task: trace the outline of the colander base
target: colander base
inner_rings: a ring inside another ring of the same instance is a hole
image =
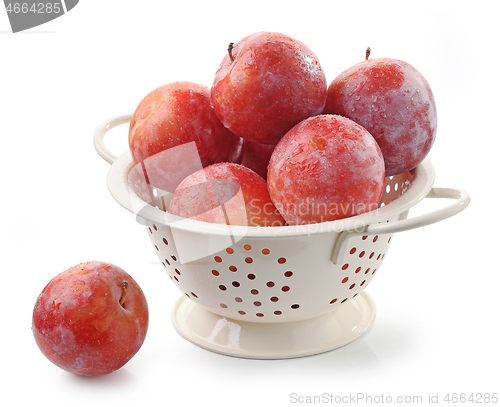
[[[309,356],[333,350],[348,344],[366,333],[374,322],[376,311],[375,305],[371,297],[364,291],[335,311],[314,318],[295,322],[271,323],[255,323],[230,319],[211,312],[184,296],[177,301],[172,310],[172,321],[176,330],[183,338],[204,349],[224,355],[243,358],[260,359],[282,359]]]

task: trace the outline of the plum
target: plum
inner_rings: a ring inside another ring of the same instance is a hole
[[[34,306],[32,329],[37,345],[45,356],[58,367],[74,374],[85,376],[94,376],[108,374],[122,367],[139,351],[146,337],[149,317],[148,305],[143,292],[135,280],[121,268],[110,263],[94,261],[76,265],[54,277],[41,292]]]
[[[191,82],[175,82],[157,88],[151,92],[140,102],[131,119],[129,131],[129,146],[135,164],[143,165],[149,182],[153,185],[171,192],[188,175],[203,167],[219,162],[241,162],[243,140],[226,129],[216,115],[210,103],[210,88]],[[194,142],[198,153],[193,156],[187,156],[186,152],[191,153],[190,149],[175,148]]]
[[[302,43],[284,34],[269,32],[258,32],[244,38],[229,48],[229,53],[224,57],[216,74],[211,90],[211,101],[217,115],[225,126],[235,134],[250,141],[266,144],[276,144],[289,129],[305,118],[322,113],[326,101],[327,83],[323,69],[314,53]]]
[[[386,58],[368,59],[353,66],[343,72],[331,82],[328,88],[327,100],[324,113],[343,115],[365,127],[376,140],[380,147],[384,157],[387,176],[394,175],[413,169],[426,157],[434,142],[437,128],[437,116],[435,100],[429,84],[420,72],[407,62]]]
[[[169,205],[168,212],[183,217],[206,222],[246,226],[283,226],[285,223],[282,217],[273,204],[269,196],[266,183],[263,178],[253,171],[241,165],[233,163],[216,163],[190,175],[184,180],[180,184],[174,192]]]
[[[358,215],[377,208],[383,190],[385,175],[383,156],[375,140],[366,129],[351,120],[338,115],[320,115],[305,120],[293,127],[278,143],[271,157],[268,169],[268,187],[271,198],[275,205],[289,225],[298,225],[331,221]]]

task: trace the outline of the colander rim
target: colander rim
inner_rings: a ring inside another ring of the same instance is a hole
[[[371,224],[384,221],[408,210],[424,198],[432,188],[435,180],[435,170],[429,158],[425,158],[417,167],[410,171],[413,176],[413,182],[403,195],[380,208],[360,215],[338,220],[306,225],[260,227],[256,226],[246,226],[218,224],[183,218],[166,212],[145,202],[131,189],[128,183],[128,175],[134,166],[132,154],[128,151],[115,160],[108,171],[107,180],[108,190],[116,201],[126,209],[143,219],[151,222],[158,226],[168,226],[172,228],[189,232],[214,235],[229,235],[243,237],[260,237],[258,238],[305,236],[323,233],[339,233],[345,231],[361,231]]]

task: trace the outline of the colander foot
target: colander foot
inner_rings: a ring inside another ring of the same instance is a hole
[[[200,347],[213,352],[234,357],[257,359],[280,359],[293,358],[313,355],[329,351],[348,344],[361,336],[368,331],[374,321],[376,310],[374,302],[366,292],[362,292],[353,299],[334,311],[315,318],[294,322],[272,323],[257,323],[230,319],[213,313],[186,297],[179,298],[172,311],[172,321],[175,328],[182,337]]]

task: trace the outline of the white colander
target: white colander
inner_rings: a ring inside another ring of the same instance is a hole
[[[113,197],[124,207],[137,215],[137,220],[144,224],[155,250],[169,277],[184,295],[176,303],[172,312],[172,321],[180,335],[199,346],[212,351],[233,356],[263,359],[276,359],[312,355],[340,347],[358,338],[368,330],[375,318],[375,307],[371,298],[364,290],[379,271],[395,233],[431,224],[455,215],[465,209],[470,199],[465,191],[433,187],[435,172],[428,158],[412,171],[387,178],[379,209],[351,218],[310,225],[278,227],[253,227],[221,225],[180,218],[164,212],[171,194],[149,185],[151,200],[140,187],[136,190],[138,172],[129,152],[117,158],[103,145],[104,136],[113,127],[130,122],[131,114],[112,118],[98,125],[93,140],[97,151],[111,166],[107,178],[107,185]],[[408,210],[425,197],[454,199],[450,206],[407,220]]]

